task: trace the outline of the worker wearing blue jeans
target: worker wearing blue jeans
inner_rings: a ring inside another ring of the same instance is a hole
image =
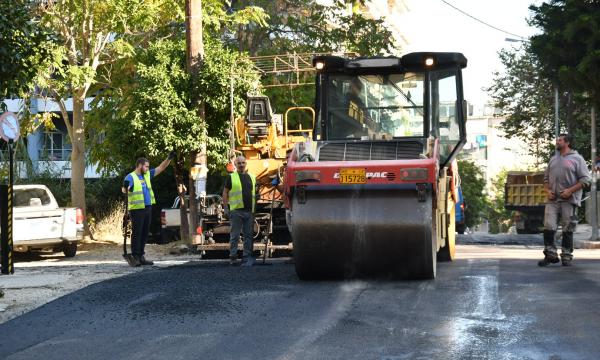
[[[226,180],[223,192],[223,206],[226,214],[230,219],[230,262],[233,266],[237,261],[237,250],[240,233],[243,233],[244,239],[244,246],[242,266],[251,266],[253,262],[252,254],[253,250],[253,229],[255,205],[257,193],[255,177],[246,171],[246,160],[242,155],[235,159],[236,172],[230,174]]]

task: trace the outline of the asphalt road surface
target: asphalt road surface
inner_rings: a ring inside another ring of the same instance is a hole
[[[318,282],[301,282],[296,278],[293,266],[284,260],[273,261],[273,265],[248,268],[232,267],[221,261],[197,262],[166,268],[154,268],[95,284],[56,300],[0,326],[0,359],[363,359],[600,359],[600,253],[596,250],[576,250],[574,266],[570,268],[558,266],[540,268],[535,264],[542,251],[538,247],[516,246],[458,246],[459,259],[452,263],[438,264],[438,279],[431,281],[388,281],[380,279]]]

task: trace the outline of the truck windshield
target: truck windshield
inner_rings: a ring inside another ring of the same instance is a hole
[[[325,118],[327,129],[327,139],[332,140],[355,139],[370,140],[388,140],[401,137],[422,137],[424,133],[424,113],[423,109],[424,89],[424,75],[416,73],[403,73],[384,75],[329,75],[327,82],[327,102]]]

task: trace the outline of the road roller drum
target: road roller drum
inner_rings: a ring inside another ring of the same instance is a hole
[[[306,191],[305,204],[293,203],[293,233],[294,259],[298,276],[303,279],[351,277],[369,275],[399,278],[412,278],[427,279],[435,277],[436,265],[436,247],[435,238],[432,233],[432,207],[431,196],[426,197],[423,201],[418,200],[416,191],[404,190],[353,190],[349,191]]]

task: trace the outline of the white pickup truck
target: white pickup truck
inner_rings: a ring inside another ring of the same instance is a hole
[[[38,250],[49,248],[62,251],[66,257],[74,257],[77,251],[77,242],[83,238],[83,214],[80,208],[60,208],[50,190],[45,185],[15,185],[13,191],[13,250],[18,251]]]

